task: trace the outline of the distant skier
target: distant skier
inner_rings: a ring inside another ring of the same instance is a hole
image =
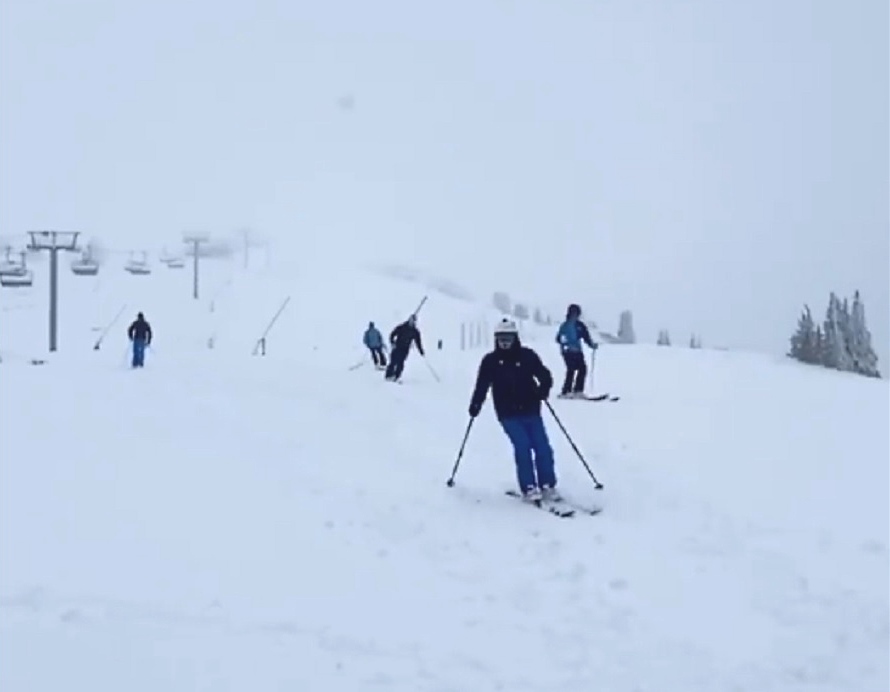
[[[412,343],[414,343],[421,356],[425,356],[420,333],[416,325],[417,321],[416,315],[411,315],[408,320],[395,327],[390,335],[391,352],[389,365],[384,377],[388,381],[397,381],[401,375]]]
[[[370,350],[374,364],[379,369],[385,368],[387,364],[387,360],[385,355],[383,337],[372,320],[369,324],[363,336],[363,344]]]
[[[554,457],[541,413],[541,401],[548,399],[553,383],[552,375],[535,351],[521,344],[516,324],[505,317],[497,327],[494,334],[495,345],[493,350],[485,355],[480,364],[468,414],[474,418],[478,416],[490,387],[496,416],[513,446],[517,477],[520,491],[526,500],[559,500],[554,464]]]
[[[578,398],[583,397],[587,370],[586,360],[583,352],[582,341],[595,351],[599,347],[592,339],[588,329],[581,319],[581,307],[576,304],[570,304],[567,309],[566,320],[560,325],[555,340],[560,344],[562,355],[566,365],[566,374],[560,397],[565,398]]]
[[[152,332],[150,324],[146,321],[142,312],[139,312],[135,321],[129,326],[127,334],[132,344],[132,368],[144,367],[144,360],[145,348],[151,344],[152,336]]]

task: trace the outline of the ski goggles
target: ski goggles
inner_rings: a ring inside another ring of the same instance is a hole
[[[516,333],[495,333],[495,342],[498,347],[504,349],[512,347],[516,340]]]

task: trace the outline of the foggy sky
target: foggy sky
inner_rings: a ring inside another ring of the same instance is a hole
[[[336,260],[385,259],[438,270],[457,279],[484,280],[526,298],[584,305],[586,312],[614,330],[620,309],[632,308],[640,339],[652,341],[663,326],[681,343],[695,330],[709,344],[783,352],[803,302],[821,318],[830,289],[846,296],[860,288],[884,372],[890,369],[890,206],[887,5],[884,1],[722,0],[452,0],[446,4],[400,0],[250,1],[2,0],[0,12],[0,230],[4,235],[39,228],[79,229],[130,249],[161,245],[192,229],[224,233],[245,225],[274,238],[276,248]]]

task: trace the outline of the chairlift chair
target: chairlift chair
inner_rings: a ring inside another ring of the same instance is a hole
[[[91,257],[89,249],[82,254],[81,258],[72,262],[71,269],[74,274],[80,276],[94,276],[98,274],[99,268],[99,264]]]
[[[0,264],[0,276],[7,275],[11,275],[18,276],[23,274],[26,270],[21,261],[14,261],[11,257],[11,247],[6,245],[4,260]]]
[[[10,273],[0,274],[0,286],[8,288],[18,288],[29,287],[33,285],[33,274],[32,270],[22,269],[17,274]]]
[[[143,252],[141,259],[137,260],[131,257],[125,266],[125,270],[134,275],[146,275],[151,273],[151,269],[147,261],[147,253]]]

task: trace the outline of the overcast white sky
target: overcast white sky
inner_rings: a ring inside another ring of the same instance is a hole
[[[890,369],[890,227],[888,9],[885,0],[558,0],[374,0],[153,0],[1,0],[0,24],[0,229],[4,234],[43,227],[83,230],[134,248],[175,240],[182,229],[230,230],[246,224],[277,238],[279,246],[410,263],[469,280],[487,279],[518,294],[561,303],[575,301],[614,329],[621,308],[633,308],[639,337],[652,341],[663,325],[683,342],[694,329],[706,342],[782,352],[804,301],[822,316],[828,293],[862,291],[884,370]],[[339,108],[339,97],[353,96],[353,110]]]

